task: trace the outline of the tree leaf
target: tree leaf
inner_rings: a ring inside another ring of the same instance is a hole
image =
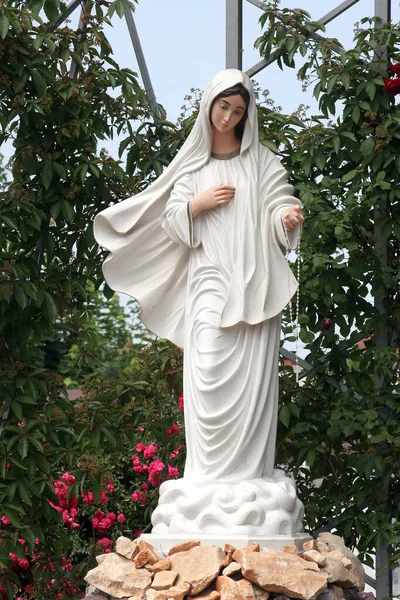
[[[59,163],[55,162],[52,162],[52,167],[56,174],[60,177],[65,180],[67,179],[67,175],[65,167]]]
[[[18,304],[22,310],[26,307],[27,303],[27,297],[23,289],[17,284],[16,283],[14,290],[14,296]]]
[[[367,94],[371,100],[373,100],[375,96],[376,90],[376,85],[370,81],[368,81],[365,88]]]
[[[17,418],[17,419],[22,420],[23,416],[23,412],[22,407],[20,403],[14,399],[11,402],[11,408]]]
[[[324,153],[320,151],[317,151],[317,152],[314,159],[316,165],[320,171],[323,171],[324,168],[326,163],[326,157]]]
[[[51,164],[46,163],[41,170],[40,175],[43,184],[45,189],[48,190],[51,184],[53,178],[54,172]]]
[[[37,70],[32,70],[31,73],[32,79],[36,89],[39,98],[45,96],[46,92],[47,86],[45,81],[41,75]]]
[[[285,404],[280,408],[279,413],[279,419],[286,428],[288,428],[290,423],[291,413],[289,407]]]
[[[364,155],[370,154],[374,150],[375,144],[375,140],[372,138],[366,138],[362,143],[360,147],[360,152]]]
[[[354,178],[356,174],[356,170],[354,169],[349,172],[342,177],[342,182],[345,183],[349,182],[350,181]]]
[[[32,502],[29,495],[26,485],[25,480],[20,478],[18,481],[18,491],[23,503],[29,506],[32,506]]]
[[[352,111],[351,115],[354,122],[358,123],[360,119],[361,113],[360,109],[358,105],[355,105]]]
[[[51,23],[55,22],[58,18],[60,14],[58,10],[56,5],[57,3],[53,0],[45,0],[44,6],[44,10],[47,17],[50,23]]]
[[[0,14],[0,37],[4,40],[7,35],[9,29],[10,23],[10,22],[9,18],[3,13],[4,14]]]
[[[350,73],[347,71],[343,71],[341,75],[342,81],[345,88],[347,90],[349,89],[351,81]]]
[[[45,292],[43,300],[41,307],[43,313],[46,319],[50,324],[54,322],[58,314],[58,311],[55,303],[53,299],[49,294],[50,293]]]
[[[75,212],[73,207],[71,203],[66,200],[62,200],[61,203],[61,207],[63,216],[66,218],[69,223],[73,223],[75,219]]]

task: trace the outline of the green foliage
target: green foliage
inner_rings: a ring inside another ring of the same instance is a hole
[[[57,26],[60,14],[66,14],[67,3],[58,0],[10,1],[0,6],[0,144],[12,139],[15,152],[10,162],[12,181],[8,184],[3,173],[0,177],[0,514],[6,520],[0,524],[0,587],[11,598],[29,583],[29,598],[60,592],[72,596],[76,587],[72,580],[85,566],[77,563],[91,555],[95,540],[93,530],[80,522],[79,534],[65,528],[60,514],[48,502],[57,503],[53,482],[67,469],[74,470],[76,498],[89,489],[98,498],[103,471],[110,472],[118,483],[137,442],[150,433],[149,414],[157,414],[157,400],[164,400],[163,416],[177,399],[174,389],[168,388],[154,396],[157,385],[137,386],[133,378],[135,345],[128,341],[128,325],[114,300],[109,316],[102,314],[97,290],[102,283],[101,265],[104,259],[93,239],[92,223],[95,215],[102,209],[137,192],[159,173],[159,165],[168,162],[182,141],[182,129],[163,121],[155,127],[144,93],[132,70],[118,68],[102,28],[116,12],[120,17],[130,3],[126,0],[89,3],[81,31],[75,32],[63,23]],[[78,404],[67,399],[64,372],[68,368],[69,384],[87,381],[87,355],[97,367],[89,372],[98,379],[97,397]],[[86,473],[82,457],[101,455],[106,443],[114,456],[124,455],[120,471],[113,472],[107,455],[98,468]],[[101,145],[125,131],[131,136],[116,161]],[[47,563],[44,571],[33,567],[28,572],[12,563],[9,552]],[[71,547],[83,546],[71,573],[66,573],[61,561],[71,553]],[[128,170],[123,169],[124,151],[128,157]],[[147,400],[136,407],[133,396]],[[120,326],[105,340],[116,321]],[[115,358],[110,357],[117,346],[120,354]],[[131,530],[141,525],[128,521]],[[134,135],[139,127],[142,143]],[[160,360],[166,351],[156,350]],[[52,578],[56,587],[46,587]],[[71,370],[78,355],[81,361]],[[138,433],[138,423],[146,429]],[[26,546],[15,542],[24,538]],[[51,574],[50,561],[57,575]]]
[[[306,220],[302,243],[301,304],[300,308],[301,338],[307,352],[306,359],[311,366],[298,388],[289,373],[282,380],[278,457],[295,471],[300,494],[305,504],[307,525],[312,531],[333,527],[367,559],[385,538],[392,547],[392,561],[397,562],[400,556],[400,534],[397,522],[397,507],[400,501],[398,481],[400,472],[400,411],[399,394],[400,300],[399,289],[400,231],[399,174],[400,110],[394,99],[384,92],[384,81],[389,75],[384,50],[394,63],[400,60],[400,27],[363,19],[363,29],[356,31],[354,49],[336,54],[337,41],[311,37],[318,27],[304,10],[279,9],[274,2],[261,17],[266,30],[256,44],[262,53],[279,52],[281,66],[293,67],[299,52],[304,59],[298,75],[319,101],[321,114],[302,121],[296,115],[286,116],[261,109],[261,141],[267,145],[275,143],[305,209]],[[291,340],[290,327],[285,332]]]

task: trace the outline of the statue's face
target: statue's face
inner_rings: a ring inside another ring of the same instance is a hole
[[[226,133],[232,130],[242,119],[246,111],[246,103],[240,95],[234,95],[232,96],[222,97],[215,101],[213,105],[212,105],[210,118],[213,126],[219,133]]]

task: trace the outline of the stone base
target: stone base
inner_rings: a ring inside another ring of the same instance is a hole
[[[263,536],[245,535],[232,535],[190,534],[186,535],[178,534],[166,534],[162,536],[151,534],[143,534],[140,538],[153,545],[155,553],[162,557],[167,556],[170,549],[175,545],[194,540],[200,541],[202,546],[217,546],[223,549],[225,544],[230,544],[236,548],[240,548],[248,546],[255,542],[259,542],[261,549],[266,548],[279,551],[286,545],[296,545],[299,554],[303,551],[303,543],[312,539],[307,533],[298,533],[296,534],[290,534]]]

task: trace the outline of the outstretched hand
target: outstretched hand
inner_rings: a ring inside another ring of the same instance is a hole
[[[233,186],[219,185],[207,190],[191,201],[192,217],[196,218],[202,211],[212,209],[225,204],[231,201],[235,193],[235,189]]]
[[[283,219],[284,225],[287,230],[291,231],[297,227],[304,222],[304,218],[300,206],[296,205],[287,209],[284,214]]]

